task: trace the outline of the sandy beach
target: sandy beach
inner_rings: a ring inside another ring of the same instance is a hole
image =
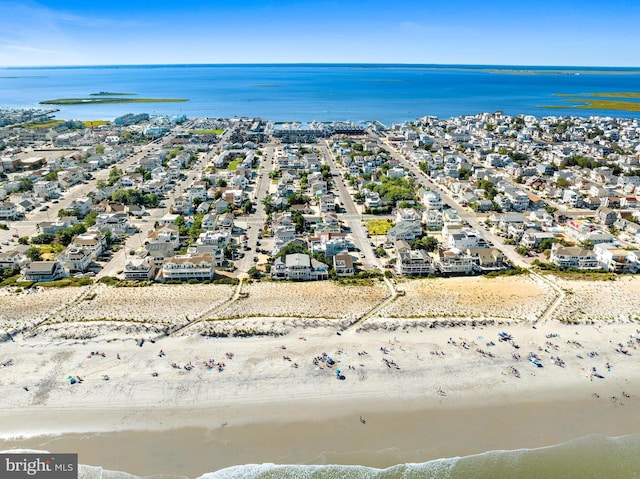
[[[356,463],[364,456],[375,466],[479,453],[489,450],[539,447],[594,433],[615,436],[640,433],[640,369],[637,362],[640,325],[627,317],[637,300],[635,279],[603,283],[559,282],[564,295],[556,305],[557,294],[551,285],[536,278],[457,278],[399,283],[405,294],[385,304],[389,295],[383,282],[364,288],[302,284],[247,284],[242,287],[248,296],[233,302],[233,286],[122,288],[96,287],[3,295],[0,353],[0,434],[3,448],[23,446],[81,452],[81,462],[141,474],[168,472],[152,460],[164,451],[183,458],[174,465],[205,452],[204,458],[173,472],[194,476],[230,465],[249,462]],[[539,318],[548,313],[564,315],[565,301],[578,301],[585,313],[578,323]],[[185,326],[168,337],[162,333],[164,327]],[[46,321],[33,331],[17,332],[21,327]],[[115,452],[105,459],[105,446],[112,443]],[[529,360],[530,352],[542,363],[539,368]],[[615,295],[616,310],[603,295]],[[47,312],[40,300],[56,305]],[[27,304],[37,304],[30,319]],[[376,300],[384,307],[369,311]],[[108,301],[113,294],[121,303]]]

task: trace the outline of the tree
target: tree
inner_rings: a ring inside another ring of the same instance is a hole
[[[296,233],[300,234],[304,232],[305,226],[305,221],[303,216],[301,212],[300,212],[296,210],[292,212],[292,220],[295,226]]]
[[[26,245],[29,244],[29,237],[27,236],[23,236],[18,239],[18,243],[22,245]]]
[[[259,279],[261,276],[261,272],[254,266],[252,266],[247,272],[247,273],[251,278],[255,279]]]
[[[31,238],[31,243],[34,244],[49,244],[53,243],[56,237],[54,234],[48,233],[43,233],[38,235]]]
[[[82,223],[78,223],[70,227],[66,228],[59,229],[56,235],[57,242],[64,246],[68,246],[71,242],[75,236],[86,232],[86,226]]]
[[[553,239],[551,238],[544,238],[540,243],[536,249],[539,252],[541,252],[551,248],[553,244]]]
[[[104,154],[105,150],[105,146],[102,144],[100,144],[95,147],[96,154]]]
[[[274,208],[274,205],[272,196],[268,194],[263,198],[262,203],[265,209],[265,214],[269,215],[273,212]]]
[[[438,241],[435,237],[431,236],[426,236],[420,239],[411,241],[410,246],[414,249],[420,249],[425,250],[429,252],[435,251],[438,247]]]
[[[84,222],[87,227],[88,227],[92,226],[96,224],[97,212],[95,211],[90,211],[84,218]]]
[[[60,209],[57,214],[58,218],[60,218],[64,216],[76,216],[76,211],[71,209]]]
[[[26,256],[32,261],[41,261],[42,259],[41,252],[39,248],[35,247],[31,246],[33,247],[28,248],[26,252]]]
[[[566,179],[561,177],[559,178],[558,178],[556,182],[556,186],[559,188],[566,188],[570,186],[570,182]]]
[[[292,242],[283,246],[275,257],[276,258],[285,256],[289,254],[294,254],[298,253],[309,254],[309,251],[301,243]]]
[[[57,181],[58,177],[57,176],[58,171],[61,171],[59,170],[54,170],[45,175],[44,179],[47,181]]]
[[[109,179],[108,177],[107,183],[109,186],[113,186],[123,175],[123,170],[115,167],[110,170],[109,175]]]
[[[320,168],[320,171],[322,175],[324,180],[327,182],[331,175],[331,169],[329,165],[327,164],[322,164]]]
[[[29,191],[32,189],[33,185],[33,181],[29,178],[21,178],[19,181],[19,191],[23,192],[25,191]]]
[[[594,245],[592,240],[587,239],[579,243],[579,245],[581,248],[593,250]]]

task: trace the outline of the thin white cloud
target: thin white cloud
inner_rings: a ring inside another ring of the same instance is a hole
[[[6,44],[2,44],[0,47],[1,50],[8,50],[24,52],[42,54],[60,54],[60,51],[47,49],[38,48],[26,45]]]
[[[400,23],[400,30],[405,32],[412,33],[423,33],[427,31],[426,27],[424,25],[414,22],[409,21],[405,21]]]

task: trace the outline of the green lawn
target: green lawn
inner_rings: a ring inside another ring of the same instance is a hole
[[[24,128],[31,129],[53,128],[58,125],[64,122],[64,120],[50,120],[50,121],[39,123],[27,123],[23,125]]]
[[[234,160],[230,162],[227,168],[228,170],[235,171],[240,163],[242,162],[242,159],[234,159]]]
[[[196,134],[211,134],[220,135],[222,134],[224,130],[220,129],[199,129],[197,130],[190,130],[189,133]]]
[[[385,234],[393,227],[393,223],[386,220],[379,219],[381,220],[371,220],[367,221],[366,226],[368,232],[373,235]]]
[[[102,125],[111,124],[111,122],[106,120],[87,120],[83,122],[86,128],[97,127]]]

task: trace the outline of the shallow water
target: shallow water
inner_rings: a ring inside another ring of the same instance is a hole
[[[190,117],[212,117],[257,116],[276,121],[302,121],[377,120],[389,125],[427,115],[434,115],[440,118],[500,110],[507,114],[606,116],[640,117],[640,112],[614,112],[573,108],[551,109],[541,107],[551,105],[572,106],[556,93],[579,95],[589,92],[637,91],[640,69],[626,69],[623,75],[613,68],[582,69],[577,76],[572,69],[532,67],[529,74],[513,74],[513,67],[490,67],[431,65],[176,65],[22,68],[0,69],[0,107],[21,108],[39,107],[40,101],[62,98],[84,98],[93,93],[104,91],[136,94],[140,98],[185,98],[190,101],[182,103],[146,103],[60,106],[59,119],[112,119],[126,113],[184,114]]]
[[[557,445],[532,449],[491,451],[480,454],[462,457],[439,459],[421,463],[402,463],[383,469],[369,467],[362,465],[298,465],[256,464],[234,466],[204,474],[200,479],[370,479],[427,479],[504,479],[521,478],[588,479],[627,479],[640,478],[640,434],[612,438],[599,435],[591,435]],[[104,470],[98,465],[81,465],[79,479],[136,479],[140,477],[121,471]],[[189,476],[172,474],[168,475],[157,474],[146,478],[163,479],[185,479]],[[367,454],[371,462],[379,462],[378,454],[388,454],[383,451]],[[362,455],[363,462],[368,462],[366,455]]]

